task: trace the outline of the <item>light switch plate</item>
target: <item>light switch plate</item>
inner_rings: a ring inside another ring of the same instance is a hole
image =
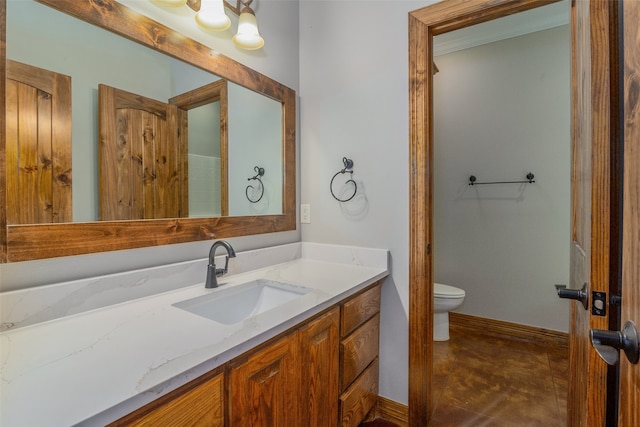
[[[311,217],[310,204],[301,204],[300,209],[300,217],[301,223],[309,224],[311,221]]]

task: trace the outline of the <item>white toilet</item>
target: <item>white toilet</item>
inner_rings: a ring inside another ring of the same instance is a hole
[[[433,330],[434,341],[445,341],[449,340],[449,311],[456,309],[462,304],[465,296],[465,291],[455,287],[438,283],[434,283],[434,307]]]

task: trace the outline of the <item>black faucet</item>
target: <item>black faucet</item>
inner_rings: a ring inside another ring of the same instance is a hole
[[[209,255],[209,263],[207,269],[207,274],[205,284],[205,288],[214,288],[218,287],[217,278],[222,276],[227,273],[229,258],[233,258],[236,257],[235,251],[228,242],[220,240],[213,243]],[[226,250],[228,254],[225,259],[225,264],[224,268],[216,268],[215,263],[215,254],[216,250],[219,246],[223,246]]]

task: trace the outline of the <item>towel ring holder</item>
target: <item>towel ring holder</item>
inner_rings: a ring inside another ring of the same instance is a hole
[[[332,195],[337,201],[342,202],[347,202],[354,198],[357,192],[357,183],[352,179],[353,173],[353,161],[343,156],[343,162],[344,168],[334,174],[331,180],[330,185],[330,191]],[[333,184],[336,177],[341,174],[346,174],[344,173],[349,173],[351,178],[344,182],[346,183],[344,184],[353,183],[354,189],[353,194],[349,197],[345,199],[342,199],[336,196],[333,190]]]
[[[256,175],[252,177],[248,178],[248,181],[255,180],[259,182],[261,191],[259,196],[256,200],[252,199],[249,195],[249,189],[254,190],[254,186],[250,184],[246,187],[245,192],[246,198],[252,203],[258,203],[262,198],[264,194],[264,185],[261,179],[262,176],[264,176],[265,172],[264,168],[255,165],[254,170],[256,173]]]

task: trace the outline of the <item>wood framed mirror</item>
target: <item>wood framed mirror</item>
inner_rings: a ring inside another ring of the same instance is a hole
[[[192,218],[137,219],[118,221],[93,221],[66,223],[28,224],[15,224],[8,220],[6,112],[4,105],[0,117],[0,234],[0,262],[14,262],[145,247],[291,230],[296,229],[295,186],[295,137],[296,120],[295,91],[191,39],[184,37],[167,27],[112,0],[79,2],[71,0],[34,0],[42,4],[155,50],[276,101],[282,105],[282,208],[278,210],[281,214]],[[0,96],[7,98],[6,36],[7,0],[0,0],[0,18],[1,34],[0,59],[3,65],[0,74]]]

